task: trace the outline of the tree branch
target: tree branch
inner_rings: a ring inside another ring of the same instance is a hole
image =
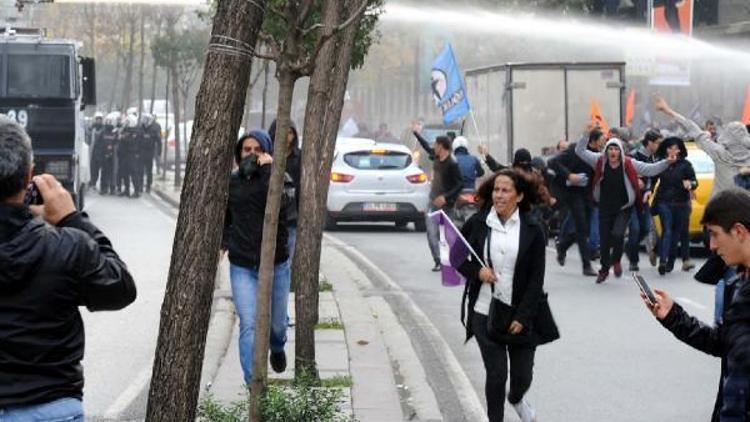
[[[323,25],[319,23],[317,23],[307,28],[302,31],[302,36],[303,38],[307,37],[310,33],[316,30],[323,28]]]
[[[280,10],[276,7],[270,4],[267,4],[267,8],[274,14],[281,18],[287,25],[291,25],[291,24],[284,12]]]
[[[279,56],[275,54],[267,54],[259,53],[256,51],[252,53],[253,57],[270,61],[278,62],[279,60]]]
[[[358,10],[357,10],[345,21],[338,26],[334,32],[338,32],[343,30],[354,22],[358,16],[362,14],[366,11],[369,6],[369,0],[363,0],[361,5]]]
[[[258,35],[258,38],[271,50],[271,54],[277,58],[281,57],[281,48],[278,43],[273,37],[268,34],[261,31]],[[275,58],[274,61],[278,61]],[[256,50],[257,52],[257,47]]]
[[[302,27],[307,19],[312,9],[313,3],[314,5],[314,0],[305,0],[299,10],[298,18],[297,23],[298,21],[298,27]]]

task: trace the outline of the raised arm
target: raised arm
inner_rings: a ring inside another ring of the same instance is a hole
[[[576,144],[575,151],[579,158],[580,158],[590,166],[593,168],[600,157],[602,153],[598,153],[591,151],[587,148],[588,144],[588,136],[583,136]]]
[[[631,160],[634,166],[638,175],[646,177],[654,177],[662,173],[670,164],[668,160],[661,160],[655,163],[648,163],[636,160]]]
[[[670,107],[664,98],[657,96],[655,100],[656,111],[660,111],[676,121],[686,134],[686,137],[694,139],[699,148],[708,154],[713,160],[720,158],[724,160],[728,159],[728,154],[724,147],[712,140],[709,132],[702,130],[699,125],[691,120],[686,118],[675,111]]]

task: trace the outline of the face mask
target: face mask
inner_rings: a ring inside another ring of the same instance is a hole
[[[249,180],[258,174],[260,167],[258,163],[258,155],[252,153],[243,158],[239,165],[239,173],[242,178]]]

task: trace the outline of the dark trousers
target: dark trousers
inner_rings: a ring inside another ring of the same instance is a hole
[[[562,225],[557,245],[560,252],[566,252],[573,243],[577,243],[584,269],[590,267],[590,254],[588,246],[589,210],[583,195],[572,194],[563,196],[564,205],[568,213],[566,219],[572,219],[574,226],[574,230],[569,230],[565,228],[570,223]]]
[[[504,417],[505,386],[510,372],[510,388],[508,392],[508,400],[512,405],[520,402],[530,387],[532,381],[535,350],[535,346],[524,346],[508,345],[495,342],[489,339],[486,330],[487,316],[477,313],[473,317],[471,327],[475,335],[480,349],[486,372],[485,390],[489,422],[502,422]],[[510,369],[507,367],[510,360]]]
[[[144,174],[142,165],[141,160],[141,156],[138,152],[132,156],[130,172],[130,179],[133,184],[135,193],[140,194],[143,190],[143,184]]]
[[[627,248],[627,255],[631,264],[639,264],[639,248],[640,244],[648,234],[650,230],[650,226],[651,216],[648,204],[644,204],[642,210],[633,209],[630,216],[629,221]]]
[[[691,208],[689,203],[684,204],[672,203],[660,203],[656,204],[658,213],[662,227],[662,235],[659,245],[659,252],[660,262],[665,264],[669,261],[674,262],[676,258],[678,250],[678,242],[682,243],[679,250],[682,261],[689,259],[689,220]]]
[[[101,166],[100,193],[106,194],[108,193],[112,194],[115,193],[114,165],[114,156],[103,158],[101,162]]]
[[[140,171],[144,178],[145,176],[145,190],[150,191],[153,179],[153,172],[154,160],[153,153],[141,153],[140,158]]]
[[[615,213],[607,212],[602,212],[600,207],[599,224],[600,237],[601,271],[608,271],[613,263],[619,263],[622,257],[624,248],[624,234],[628,222],[630,210],[620,210]]]
[[[99,157],[93,157],[90,161],[90,186],[96,186],[99,179],[99,175],[102,168],[103,163],[103,159]]]

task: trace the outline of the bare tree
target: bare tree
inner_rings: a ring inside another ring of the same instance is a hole
[[[188,155],[186,183],[183,189],[166,294],[162,308],[158,343],[149,395],[147,421],[194,421],[199,389],[199,383],[221,236],[221,229],[227,204],[229,172],[231,168],[233,146],[242,115],[251,62],[250,56],[263,20],[266,1],[218,0],[203,77],[196,104],[196,116],[192,142],[195,146]]]

